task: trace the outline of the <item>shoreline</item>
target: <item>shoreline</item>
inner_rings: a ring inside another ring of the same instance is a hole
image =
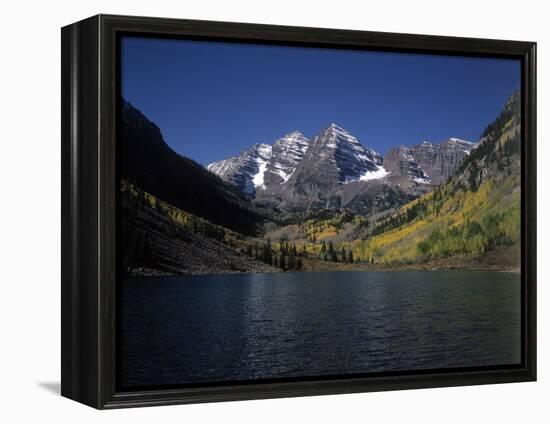
[[[428,264],[415,264],[395,266],[365,265],[366,266],[356,267],[337,267],[334,269],[306,269],[302,270],[263,272],[251,272],[231,271],[219,273],[185,273],[177,274],[151,269],[132,270],[129,274],[123,276],[122,279],[125,280],[137,278],[200,277],[234,275],[244,275],[284,273],[313,273],[336,272],[392,272],[415,271],[435,272],[440,271],[491,271],[517,274],[521,275],[521,268],[517,266],[490,266],[486,267],[480,266],[448,266],[438,267]]]

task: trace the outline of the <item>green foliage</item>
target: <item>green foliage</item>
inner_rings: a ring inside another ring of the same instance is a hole
[[[287,268],[292,270],[295,269],[296,269],[296,258],[295,251],[291,249],[288,255],[287,264]]]
[[[332,241],[328,243],[330,244],[329,245],[326,256],[328,258],[325,260],[331,260],[329,261],[337,262],[337,255],[335,250],[334,249]]]
[[[417,244],[417,252],[426,258],[442,258],[457,254],[480,255],[499,245],[512,245],[520,240],[520,208],[516,206],[510,208],[504,212],[485,216],[480,222],[470,221],[458,226],[454,226],[443,230],[435,230],[426,238]]]
[[[263,262],[267,264],[272,265],[273,261],[272,256],[272,251],[271,246],[270,239],[268,239],[266,244],[263,246],[262,253],[262,258]]]
[[[347,262],[347,255],[344,246],[342,246],[340,252],[340,258],[339,258],[341,262]]]
[[[439,196],[440,188],[436,188],[432,197],[430,198],[421,198],[407,208],[400,211],[399,213],[381,218],[375,225],[371,233],[372,237],[378,235],[390,230],[401,226],[413,221],[418,217],[422,217],[431,209],[434,213],[438,213],[443,203],[442,195]]]
[[[478,189],[481,184],[481,170],[474,161],[470,164],[469,171],[469,175],[468,179],[469,187],[468,187],[470,191],[474,192]]]
[[[326,244],[324,240],[323,240],[321,244],[320,253],[319,252],[319,257],[324,260],[327,260],[327,253],[326,255],[327,249]]]
[[[286,270],[286,260],[285,256],[283,252],[280,252],[278,261],[279,267],[280,268],[283,270]]]
[[[301,258],[295,245],[289,243],[286,239],[281,239],[278,247],[273,247],[269,238],[268,238],[264,244],[260,247],[257,241],[254,248],[256,259],[265,263],[281,269],[285,271],[290,270],[299,270],[303,268],[303,263]]]

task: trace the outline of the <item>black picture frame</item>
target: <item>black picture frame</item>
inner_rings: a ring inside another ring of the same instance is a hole
[[[536,48],[535,42],[510,41],[326,29],[107,15],[98,15],[65,27],[61,30],[62,58],[61,126],[62,160],[62,322],[61,395],[98,409],[329,394],[467,385],[536,381]],[[117,366],[116,355],[116,212],[117,199],[116,140],[118,70],[117,53],[119,36],[128,33],[162,37],[181,37],[258,43],[453,55],[519,58],[522,64],[521,108],[522,118],[522,236],[521,251],[523,360],[521,366],[462,371],[412,372],[378,375],[366,377],[310,380],[124,392],[118,391],[115,379]]]

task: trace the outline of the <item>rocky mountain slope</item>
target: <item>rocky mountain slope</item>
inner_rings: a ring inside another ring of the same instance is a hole
[[[244,194],[255,196],[259,191],[284,184],[293,174],[297,167],[302,161],[309,146],[309,140],[298,131],[294,131],[273,142],[273,146],[266,144],[255,144],[251,148],[244,150],[237,156],[211,163],[206,168],[217,175],[225,181],[232,184],[241,190]]]
[[[373,179],[383,178],[386,174],[382,166],[382,157],[372,150],[364,147],[352,134],[335,124],[331,125],[320,132],[312,141],[296,171],[288,181],[287,186],[296,190],[322,190],[327,191],[342,183],[348,183],[352,181],[367,181]]]
[[[134,276],[182,275],[197,275],[245,272],[275,272],[279,270],[239,251],[238,247],[245,243],[245,237],[173,206],[123,180],[121,185],[120,196],[121,217],[120,228],[120,250],[122,254],[122,270],[125,275]]]
[[[241,152],[239,156],[216,162],[208,165],[207,169],[217,175],[225,181],[230,183],[247,195],[254,195],[258,187],[262,186],[267,164],[270,163],[272,155],[272,146],[265,144],[255,144],[250,148]]]
[[[455,173],[461,163],[471,152],[478,145],[471,142],[454,138],[451,138],[439,144],[435,144],[425,141],[410,148],[410,153],[418,165],[423,171],[429,179],[432,185],[438,185],[444,182]]]
[[[258,188],[264,189],[286,183],[294,173],[297,167],[302,161],[309,146],[309,140],[303,134],[298,131],[294,131],[275,141],[273,145],[271,159],[267,164],[263,178],[258,176]]]
[[[388,179],[408,191],[417,192],[425,192],[418,184],[427,185],[433,187],[443,183],[454,174],[461,163],[476,148],[477,144],[455,138],[451,138],[441,143],[437,144],[426,141],[409,147],[401,146],[390,149],[384,158],[384,167],[388,174]]]
[[[391,178],[399,178],[402,183],[414,182],[422,184],[430,184],[432,180],[430,176],[423,169],[416,160],[412,148],[408,148],[404,146],[399,146],[401,147],[393,148],[384,156],[384,168],[391,176]]]
[[[454,173],[464,158],[477,146],[467,141],[451,138],[439,144],[425,142],[409,147],[400,146],[392,149],[383,157],[373,150],[366,147],[350,132],[335,124],[331,124],[310,141],[297,130],[274,142],[272,147],[266,144],[255,145],[238,156],[212,163],[207,168],[245,193],[254,197],[258,203],[285,211],[295,212],[328,208],[349,208],[359,213],[366,213],[400,205],[430,190],[444,181]]]

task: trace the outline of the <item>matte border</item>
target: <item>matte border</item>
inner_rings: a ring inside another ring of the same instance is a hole
[[[314,395],[528,381],[536,381],[536,43],[526,42],[310,28],[105,15],[97,15],[62,29],[62,280],[62,367],[61,390],[62,395],[99,409],[142,406]],[[118,391],[116,383],[116,212],[117,208],[116,137],[118,86],[118,41],[121,34],[168,38],[188,38],[257,43],[453,55],[502,57],[520,59],[522,63],[522,319],[522,364],[518,367],[491,367],[471,369],[440,370],[364,376],[352,376],[238,384],[213,385],[147,390]]]

